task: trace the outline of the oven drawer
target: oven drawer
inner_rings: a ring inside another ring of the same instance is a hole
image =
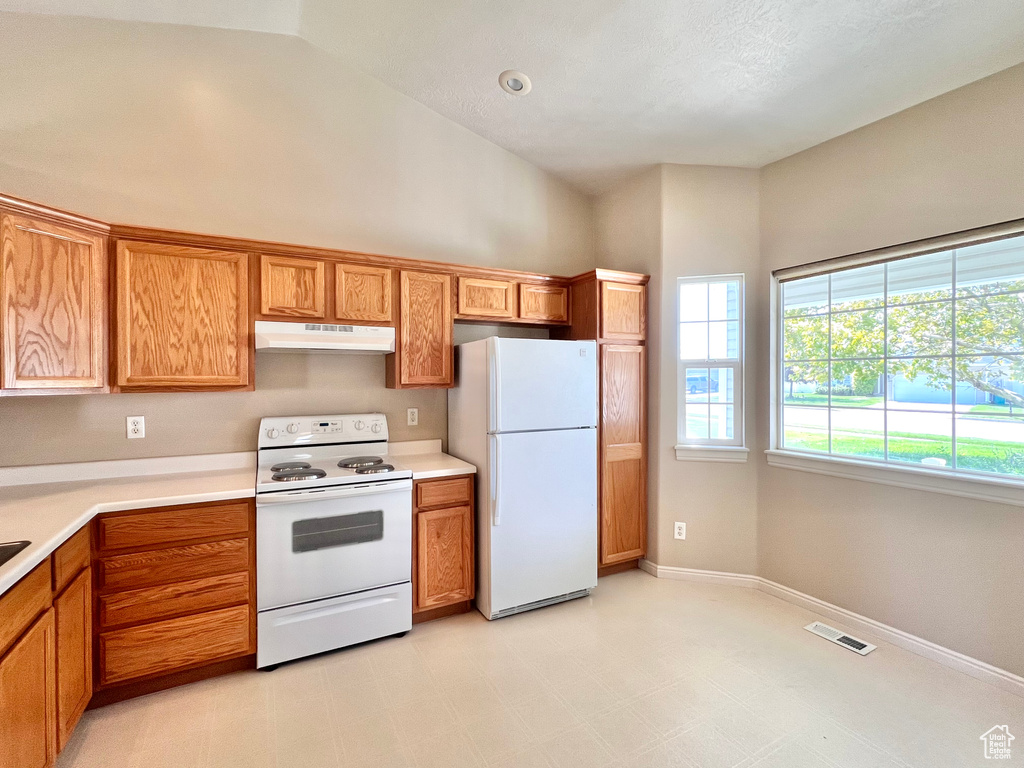
[[[250,575],[247,571],[175,583],[101,595],[99,599],[98,624],[104,629],[122,625],[148,622],[248,603],[250,596]]]
[[[249,539],[244,538],[106,557],[97,561],[97,577],[100,589],[132,589],[236,572],[247,572],[249,568]]]

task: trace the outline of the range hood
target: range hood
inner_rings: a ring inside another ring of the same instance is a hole
[[[256,321],[255,326],[255,349],[269,349],[282,351],[299,350],[374,353],[387,353],[395,351],[395,329],[391,327],[365,326],[313,323]]]

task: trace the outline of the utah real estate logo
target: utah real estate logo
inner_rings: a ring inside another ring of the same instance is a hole
[[[984,755],[985,759],[992,759],[1003,760],[1011,758],[1011,743],[1015,738],[1009,731],[1007,725],[998,725],[993,727],[979,738],[984,742]]]

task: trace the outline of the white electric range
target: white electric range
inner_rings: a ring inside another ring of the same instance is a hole
[[[256,481],[257,549],[257,664],[260,668],[385,636],[405,633],[411,628],[412,610],[411,577],[412,472],[388,457],[388,429],[384,414],[370,414],[265,418],[261,420]]]

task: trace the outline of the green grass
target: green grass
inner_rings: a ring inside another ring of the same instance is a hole
[[[883,396],[832,396],[832,406],[865,407],[877,405],[883,402]],[[792,405],[817,406],[829,406],[829,400],[827,395],[811,393],[801,393],[785,397],[785,403]]]
[[[981,418],[989,420],[1012,421],[1016,422],[1024,419],[1024,409],[1019,407],[1012,409],[1008,406],[990,405],[976,405],[967,412],[971,418]]]

